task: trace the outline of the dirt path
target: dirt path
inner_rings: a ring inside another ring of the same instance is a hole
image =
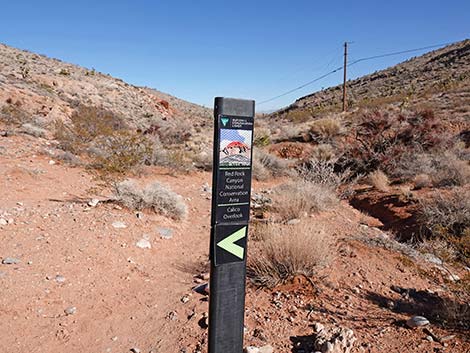
[[[178,222],[146,212],[141,220],[128,210],[115,208],[113,204],[100,204],[93,208],[86,204],[94,194],[89,190],[96,184],[84,169],[49,163],[50,158],[32,151],[42,148],[31,138],[32,149],[21,150],[24,137],[1,138],[0,189],[1,198],[0,215],[13,223],[0,227],[0,258],[12,257],[19,260],[18,264],[0,265],[0,351],[31,352],[124,352],[136,346],[144,352],[153,349],[157,351],[177,352],[179,326],[183,324],[185,313],[177,311],[183,296],[191,292],[194,265],[206,260],[209,234],[210,194],[202,191],[202,185],[210,180],[209,173],[175,177],[155,173],[144,177],[143,181],[161,181],[185,197],[190,210],[188,220]],[[134,244],[145,235],[152,244],[152,249],[140,249]],[[160,239],[159,227],[172,230],[172,239]],[[116,220],[126,223],[126,229],[116,229],[112,225]],[[69,316],[63,311],[74,306],[77,312]]]

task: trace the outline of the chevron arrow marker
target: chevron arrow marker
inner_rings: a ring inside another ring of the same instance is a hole
[[[244,248],[234,243],[237,241],[245,237],[246,233],[247,227],[245,226],[230,235],[219,242],[216,245],[237,257],[241,259],[243,259],[244,255]]]

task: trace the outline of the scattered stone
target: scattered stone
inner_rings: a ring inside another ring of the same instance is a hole
[[[324,353],[350,353],[352,350],[357,339],[354,334],[354,332],[350,329],[342,327],[336,327],[326,328],[326,327],[316,334],[314,340],[314,350]]]
[[[71,306],[67,308],[63,311],[68,315],[71,315],[75,314],[77,310],[76,307],[72,306]]]
[[[315,332],[318,333],[324,330],[325,326],[320,323],[316,322],[313,326]]]
[[[27,263],[28,265],[32,265],[33,263],[33,261],[28,261]]]
[[[386,305],[388,309],[393,310],[395,307],[395,303],[391,300],[387,300],[387,301]]]
[[[288,221],[287,220],[287,225],[295,225],[300,223],[301,221],[302,220],[295,218],[297,219],[292,219]]]
[[[98,199],[94,198],[88,202],[88,206],[92,207],[96,207],[100,201]]]
[[[247,346],[245,349],[245,353],[259,353],[259,348],[252,346]]]
[[[130,349],[131,352],[136,353],[141,353],[141,350],[139,348],[135,347],[134,347]]]
[[[138,248],[145,249],[151,249],[151,244],[149,240],[145,239],[141,239],[135,243]]]
[[[110,339],[113,341],[117,341],[118,337],[116,336],[114,336]]]
[[[143,212],[138,211],[137,213],[136,211],[136,217],[139,219],[143,219],[144,217],[144,216]]]
[[[64,283],[66,279],[65,278],[64,276],[60,275],[56,275],[55,280],[58,283]]]
[[[259,353],[273,353],[274,351],[273,347],[269,345],[264,346],[259,348]]]
[[[13,264],[19,264],[20,262],[20,260],[16,258],[8,257],[7,257],[2,260],[2,264],[10,265]]]
[[[184,296],[180,299],[183,304],[184,302],[184,304],[188,302],[189,302],[190,299],[189,296],[186,295]]]
[[[177,320],[178,316],[176,312],[175,311],[171,311],[167,316],[168,319],[172,321],[173,321]]]
[[[209,287],[209,283],[203,283],[193,288],[193,291],[198,293],[201,294],[205,295],[209,295],[210,291]]]
[[[211,189],[208,183],[207,182],[203,184],[202,187],[202,191],[205,192],[211,192]]]
[[[8,221],[2,218],[0,218],[0,226],[4,226],[8,224]]]
[[[413,328],[425,326],[430,324],[429,320],[426,318],[422,316],[413,316],[413,317],[409,319],[406,323],[406,324],[408,327]]]
[[[126,224],[124,222],[118,221],[116,221],[112,223],[112,226],[117,229],[122,229],[127,228]]]
[[[57,163],[53,160],[49,160],[49,165],[54,165]]]
[[[172,230],[168,228],[158,227],[157,230],[160,235],[160,238],[163,239],[167,240],[172,239],[173,235],[173,231]]]
[[[457,282],[461,280],[459,276],[454,274],[450,274],[449,277],[450,280],[454,282]]]
[[[441,338],[440,339],[441,342],[445,342],[453,339],[457,336],[455,335],[447,335],[449,336],[445,336]]]
[[[428,340],[430,342],[434,342],[434,340],[432,336],[428,335],[427,337],[426,335],[426,340]]]

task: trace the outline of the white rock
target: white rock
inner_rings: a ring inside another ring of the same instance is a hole
[[[118,221],[116,221],[112,223],[112,226],[117,229],[122,229],[127,228],[126,224],[124,222]]]
[[[88,202],[88,205],[91,207],[96,207],[100,201],[98,199],[94,198]]]
[[[8,221],[2,218],[0,218],[0,226],[4,226],[8,224]]]
[[[251,346],[247,346],[245,349],[245,353],[259,353],[259,349],[257,347]]]
[[[258,351],[260,352],[258,353],[273,353],[274,351],[273,347],[269,345],[265,345],[267,346],[260,347]]]
[[[68,315],[72,315],[75,314],[77,310],[76,307],[72,306],[67,308],[63,311]]]
[[[145,239],[140,239],[137,243],[136,241],[136,246],[142,249],[151,249],[151,244],[149,240]]]
[[[406,323],[406,324],[408,327],[413,328],[425,326],[430,324],[429,320],[426,318],[422,316],[413,316],[413,317],[409,319]]]
[[[461,280],[459,276],[454,274],[450,274],[449,277],[450,280],[454,282],[457,282]]]
[[[57,163],[53,160],[49,160],[49,165],[54,165]]]

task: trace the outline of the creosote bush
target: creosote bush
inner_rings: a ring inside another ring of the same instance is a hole
[[[54,136],[59,142],[62,149],[69,151],[77,155],[86,153],[91,157],[90,166],[98,170],[105,175],[124,173],[135,166],[142,165],[149,159],[152,154],[152,143],[146,136],[127,129],[122,119],[112,113],[97,107],[83,106],[79,106],[77,110],[71,116],[71,124],[67,124],[60,120],[55,121],[55,132]]]
[[[115,184],[115,200],[130,209],[136,210],[151,209],[160,214],[176,219],[182,219],[186,217],[187,213],[187,207],[182,197],[161,184],[157,182],[149,184],[142,188],[134,181],[130,180],[126,180]]]
[[[323,231],[319,231],[315,224],[304,222],[294,225],[269,224],[263,227],[264,236],[260,241],[254,241],[252,254],[248,259],[248,263],[247,272],[250,279],[255,285],[269,287],[273,287],[289,280],[296,276],[301,275],[308,277],[314,276],[321,267],[329,263],[332,257],[332,252],[333,242],[329,235]]]

